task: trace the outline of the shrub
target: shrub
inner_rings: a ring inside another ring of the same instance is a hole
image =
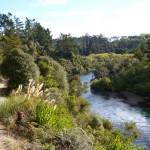
[[[58,82],[55,78],[52,71],[52,67],[47,64],[47,63],[43,61],[39,61],[38,64],[38,68],[39,66],[41,77],[40,75],[40,80],[43,84],[44,82],[44,88],[52,88],[53,87],[58,88],[59,87],[59,83]]]
[[[81,96],[82,92],[83,92],[83,88],[82,84],[80,80],[80,77],[77,75],[75,75],[69,79],[69,93],[70,95]]]
[[[88,101],[80,97],[71,96],[67,95],[65,95],[65,99],[67,107],[71,114],[72,113],[74,115],[78,115],[80,113],[85,112],[89,110],[89,105],[90,105]]]
[[[43,79],[46,87],[48,88],[52,87],[56,87],[65,91],[66,92],[68,92],[69,88],[68,86],[67,75],[64,69],[61,65],[51,58],[47,57],[41,57],[39,58],[39,62],[38,64],[40,68],[41,74],[44,78]]]
[[[42,125],[47,125],[45,126],[53,127],[57,129],[61,129],[65,128],[69,129],[73,127],[73,122],[71,116],[68,114],[66,109],[62,109],[62,108],[58,106],[58,108],[55,104],[55,106],[51,106],[43,101],[42,100],[38,106],[37,104],[36,113],[36,122],[37,122]]]
[[[103,78],[98,80],[98,79],[93,80],[91,85],[91,89],[95,91],[112,91],[113,89],[111,81],[108,77],[103,77]]]
[[[102,125],[102,121],[99,116],[93,114],[93,116],[92,114],[89,122],[88,125],[93,129],[100,129],[101,128],[103,124]]]
[[[125,126],[124,133],[126,136],[134,138],[138,138],[139,136],[139,131],[138,131],[135,123],[131,122],[129,123],[128,122],[124,123]]]
[[[59,61],[62,66],[64,67],[66,72],[70,74],[71,74],[73,69],[74,69],[74,67],[71,61],[66,59],[61,58]]]
[[[19,49],[14,49],[13,51],[8,54],[4,60],[1,65],[1,72],[3,76],[9,79],[8,81],[8,85],[10,89],[14,89],[16,88],[21,84],[26,86],[28,83],[30,78],[31,79],[35,79],[33,80],[38,81],[39,75],[39,70],[37,66],[34,62],[32,57],[28,54],[25,53]]]
[[[118,150],[123,150],[121,149],[130,150],[141,150],[141,148],[132,146],[132,139],[128,136],[124,136],[121,132],[114,130],[111,124],[108,120],[103,119],[96,115],[89,113],[89,108],[88,110],[89,103],[81,97],[72,96],[65,94],[59,92],[52,89],[43,91],[42,89],[42,85],[34,85],[33,82],[30,82],[28,88],[27,93],[23,93],[20,85],[18,90],[12,93],[6,101],[0,105],[0,119],[8,123],[8,126],[13,128],[15,116],[15,112],[19,110],[23,111],[26,117],[26,119],[22,126],[20,130],[15,130],[15,134],[17,132],[19,136],[26,138],[30,143],[23,146],[27,149],[50,149],[54,148],[57,150],[62,149],[66,150],[70,149],[75,150],[94,150],[92,149],[101,150],[107,149]],[[127,124],[126,126],[128,130],[132,130],[135,124],[131,125]],[[55,97],[55,99],[52,104],[51,99]]]
[[[103,119],[103,127],[108,130],[109,130],[109,131],[113,129],[113,125],[112,124],[109,120],[105,119]]]

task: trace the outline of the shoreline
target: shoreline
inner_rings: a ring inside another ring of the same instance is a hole
[[[91,92],[95,94],[97,93],[98,94],[102,93],[100,94],[105,96],[110,95],[115,98],[116,97],[120,97],[122,100],[122,102],[128,104],[132,106],[137,106],[143,108],[141,107],[145,107],[150,108],[150,100],[145,98],[145,97],[140,96],[134,93],[128,92],[129,91],[114,92],[107,91],[104,91],[100,92]]]
[[[150,102],[148,102],[145,98],[133,93],[125,91],[123,91],[119,93],[124,97],[124,98],[123,102],[128,104],[132,106],[150,107]]]

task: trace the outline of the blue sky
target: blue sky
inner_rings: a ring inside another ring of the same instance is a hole
[[[138,35],[142,33],[150,33],[150,0],[12,0],[14,1],[6,0],[2,0],[0,7],[1,13],[5,13],[10,12],[18,17],[23,21],[27,17],[30,19],[36,19],[43,26],[50,29],[54,38],[59,37],[60,33],[71,33],[72,36],[81,36],[87,33],[91,35],[97,35],[102,34],[108,37],[113,36],[134,35]]]

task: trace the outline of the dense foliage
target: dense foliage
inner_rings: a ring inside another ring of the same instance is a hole
[[[69,34],[63,34],[61,33],[59,39],[52,39],[52,36],[50,30],[43,27],[34,19],[30,19],[26,18],[25,22],[23,22],[18,18],[10,13],[6,14],[0,14],[0,49],[1,53],[0,57],[2,58],[14,48],[21,48],[24,52],[29,54],[36,59],[39,55],[42,56],[48,55],[60,63],[64,66],[66,71],[71,74],[82,73],[90,70],[91,68],[89,63],[85,56],[92,54],[96,54],[100,53],[109,52],[107,53],[113,52],[121,54],[124,53],[131,53],[140,46],[142,47],[146,40],[150,38],[150,34],[142,34],[139,36],[134,36],[124,37],[126,36],[119,37],[115,37],[107,38],[100,34],[100,35],[91,36],[87,34],[84,36],[77,38],[73,37]],[[139,51],[137,51],[137,55],[141,55]]]
[[[39,69],[35,63],[34,63],[33,59],[29,54],[25,54],[22,50],[18,49],[14,49],[13,51],[8,54],[4,60],[1,65],[1,72],[4,77],[8,79],[8,85],[10,89],[18,88],[19,84],[26,85],[27,85],[30,79],[34,79],[35,82],[38,81],[39,75]]]
[[[93,80],[91,86],[94,91],[127,91],[132,92],[145,97],[150,100],[150,80],[149,76],[150,72],[150,65],[148,57],[147,58],[148,54],[145,54],[141,52],[142,56],[139,57],[139,54],[138,57],[136,52],[135,55],[127,54],[122,55],[114,54],[106,54],[94,55],[88,56],[94,59],[91,61],[95,62],[95,69],[94,73],[95,77],[96,80]]]
[[[106,52],[108,53],[113,52],[118,54],[129,53],[134,52],[132,51],[136,48],[147,39],[150,39],[150,34],[142,34],[139,36],[130,36],[114,37],[108,38],[102,35],[103,34],[91,36],[87,34],[83,36],[78,38],[74,38],[77,43],[78,43],[79,49],[79,53],[86,56],[91,54],[106,53]]]
[[[52,89],[42,91],[42,85],[36,85],[30,82],[28,88],[28,92],[24,93],[21,86],[18,89],[18,90],[12,93],[5,102],[0,105],[0,119],[7,125],[7,129],[11,130],[18,136],[28,139],[21,145],[21,149],[29,149],[36,150],[47,149],[45,150],[53,149],[60,150],[58,149],[68,150],[66,149],[79,150],[108,150],[112,149],[119,150],[141,150],[141,148],[136,146],[132,146],[132,138],[137,136],[136,131],[135,125],[129,124],[130,123],[124,125],[124,129],[131,132],[125,132],[126,137],[119,131],[115,130],[113,126],[109,121],[89,112],[89,102],[81,97],[72,96],[63,93],[59,90],[55,91]],[[21,125],[19,127],[15,125],[16,116],[15,112],[21,111],[24,115]]]
[[[117,83],[118,87],[121,89],[135,93],[142,96],[146,97],[150,99],[150,76],[149,78],[150,70],[150,63],[145,62],[141,62],[138,65],[134,66],[133,66],[129,69],[128,70],[123,72],[120,77]]]
[[[0,105],[0,119],[8,126],[6,127],[20,137],[27,139],[24,143],[21,148],[36,150],[40,149],[45,150],[59,149],[68,150],[66,149],[79,150],[140,150],[141,148],[132,145],[132,141],[138,134],[135,125],[126,123],[124,131],[130,131],[130,134],[115,130],[111,122],[94,114],[89,111],[89,102],[81,97],[83,91],[84,93],[88,84],[82,84],[77,74],[93,70],[93,68],[96,80],[93,80],[91,86],[94,91],[105,90],[114,91],[125,90],[137,93],[149,97],[150,83],[149,72],[150,74],[150,55],[148,54],[150,47],[150,35],[148,34],[137,36],[123,37],[119,38],[117,37],[107,38],[102,35],[92,36],[87,35],[77,38],[73,37],[69,34],[60,34],[59,39],[53,39],[50,30],[43,27],[33,19],[26,18],[24,23],[10,13],[6,14],[0,14],[0,71],[3,76],[8,79],[8,88],[15,89],[21,84],[26,87],[24,91],[20,85],[17,91],[13,91],[5,102]],[[23,111],[24,117],[20,126],[16,126],[16,112]],[[72,75],[67,80],[67,73]],[[29,82],[29,79],[34,79],[34,82]],[[110,52],[115,52],[120,54],[113,54]],[[133,53],[135,54],[121,54],[124,53]]]
[[[45,89],[46,88],[50,88],[52,87],[61,89],[67,92],[68,90],[68,84],[66,72],[65,72],[63,67],[58,63],[54,60],[53,59],[46,56],[42,56],[44,57],[39,57],[38,60],[38,65],[40,69],[41,75],[41,79],[40,77],[41,82],[45,83],[44,84]]]

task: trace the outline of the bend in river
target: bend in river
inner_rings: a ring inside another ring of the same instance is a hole
[[[150,108],[145,108],[133,107],[123,102],[124,99],[118,94],[116,93],[103,93],[95,94],[91,93],[90,88],[90,81],[92,78],[92,73],[80,76],[82,83],[87,82],[89,86],[88,92],[84,94],[83,93],[83,97],[90,101],[91,105],[91,111],[99,114],[103,117],[108,119],[113,123],[115,127],[118,127],[121,123],[128,122],[135,122],[139,131],[140,131],[140,137],[134,141],[134,143],[143,147],[144,147],[145,150],[150,150]]]

